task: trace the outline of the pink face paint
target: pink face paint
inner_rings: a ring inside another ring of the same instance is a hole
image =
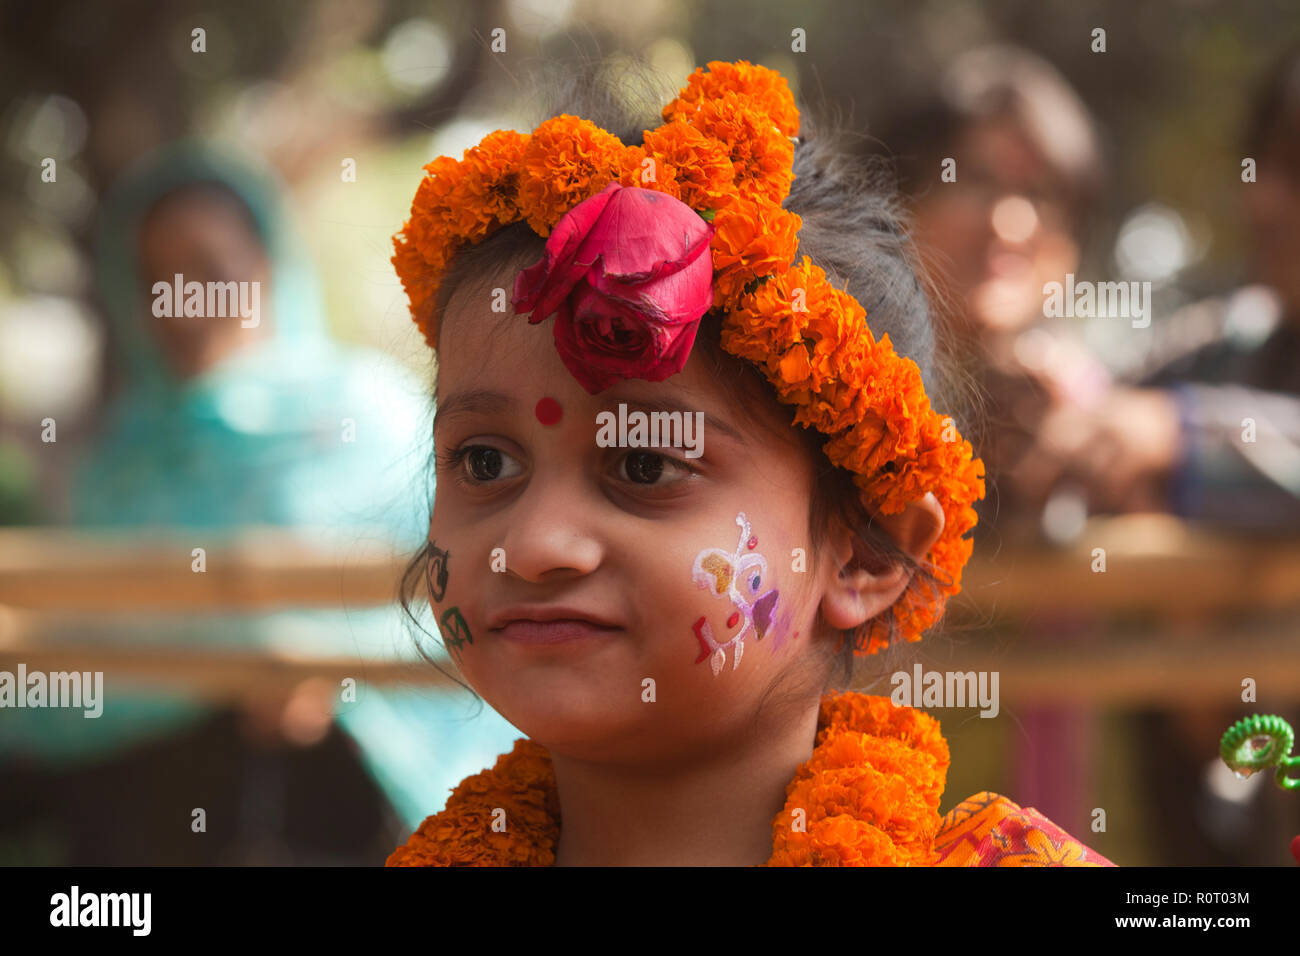
[[[720,673],[727,648],[734,647],[733,670],[738,666],[743,652],[743,640],[752,627],[759,640],[768,633],[779,601],[779,591],[774,588],[762,593],[762,585],[767,575],[767,565],[763,555],[751,552],[757,545],[757,538],[751,534],[749,521],[743,512],[737,515],[736,521],[741,530],[735,549],[729,553],[717,548],[705,549],[696,555],[691,574],[697,586],[729,599],[736,610],[727,619],[728,629],[741,625],[740,630],[724,642],[716,641],[706,618],[700,618],[692,628],[704,649],[697,663],[708,657],[715,677]]]
[[[773,653],[777,653],[785,643],[797,641],[800,632],[791,629],[791,613],[787,610],[772,627],[773,638],[771,645]]]
[[[543,397],[537,404],[535,408],[535,415],[539,422],[546,426],[557,424],[562,416],[562,410],[558,401],[550,397]]]

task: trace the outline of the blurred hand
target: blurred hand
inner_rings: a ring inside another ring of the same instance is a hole
[[[1177,404],[1171,393],[1156,389],[1113,388],[1101,401],[1086,409],[1069,402],[1054,402],[1042,421],[1033,447],[1003,478],[1030,501],[1043,502],[1062,480],[1081,484],[1087,491],[1090,509],[1101,512],[1167,511],[1167,483],[1182,448]]]

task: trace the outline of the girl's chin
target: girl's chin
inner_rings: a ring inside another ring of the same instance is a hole
[[[559,745],[564,749],[584,750],[614,741],[644,728],[644,722],[649,715],[639,693],[615,697],[610,694],[610,681],[606,679],[593,686],[572,682],[556,682],[524,688],[513,688],[498,694],[480,693],[484,700],[510,723],[530,738],[546,746]],[[634,692],[640,685],[632,681]]]

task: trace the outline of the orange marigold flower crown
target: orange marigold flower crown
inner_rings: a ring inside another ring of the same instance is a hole
[[[458,248],[481,241],[502,227],[523,220],[543,238],[576,206],[617,184],[667,193],[711,222],[712,307],[723,315],[721,345],[728,352],[756,364],[783,402],[795,406],[794,422],[829,436],[823,448],[832,464],[850,470],[868,513],[895,514],[932,491],[945,513],[945,527],[927,557],[938,590],[909,587],[890,611],[900,638],[915,642],[942,614],[948,598],[960,591],[961,574],[974,545],[966,536],[978,521],[972,504],[984,496],[984,466],[950,419],[931,409],[916,362],[895,352],[887,334],[877,341],[858,300],[834,286],[807,255],[795,263],[801,217],[782,207],[793,180],[794,137],[799,131],[799,114],[784,76],[748,62],[713,62],[693,73],[679,95],[662,110],[664,125],[644,133],[642,145],[629,146],[587,120],[564,114],[545,121],[530,134],[498,129],[457,159],[443,156],[427,164],[407,222],[394,239],[393,263],[409,299],[412,315],[430,347],[436,349],[438,322],[436,299],[442,276]],[[874,654],[890,644],[891,621],[882,614],[854,633],[855,654]]]

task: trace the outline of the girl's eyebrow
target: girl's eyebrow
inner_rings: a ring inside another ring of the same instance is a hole
[[[510,410],[515,404],[513,399],[503,393],[479,389],[472,389],[454,393],[445,399],[437,401],[434,422],[435,431],[440,420],[448,420],[459,415],[476,413],[489,414],[498,414]]]
[[[473,414],[500,414],[510,411],[516,404],[514,399],[501,392],[479,389],[472,389],[454,393],[445,399],[438,401],[434,417],[434,429],[436,433],[438,421],[446,421],[460,415]],[[644,398],[621,401],[630,410],[637,410],[645,412],[675,412],[684,415],[694,414],[700,410],[689,409],[679,403],[663,399]],[[745,443],[745,438],[737,429],[713,415],[703,412],[703,423],[711,430],[715,430],[740,443]]]
[[[657,412],[680,413],[684,416],[697,413],[698,409],[689,409],[677,403],[667,400],[650,399],[626,399],[621,402],[627,406],[628,410],[637,410],[647,412]],[[702,422],[711,430],[716,430],[738,442],[745,443],[745,438],[738,430],[717,417],[704,412]]]

